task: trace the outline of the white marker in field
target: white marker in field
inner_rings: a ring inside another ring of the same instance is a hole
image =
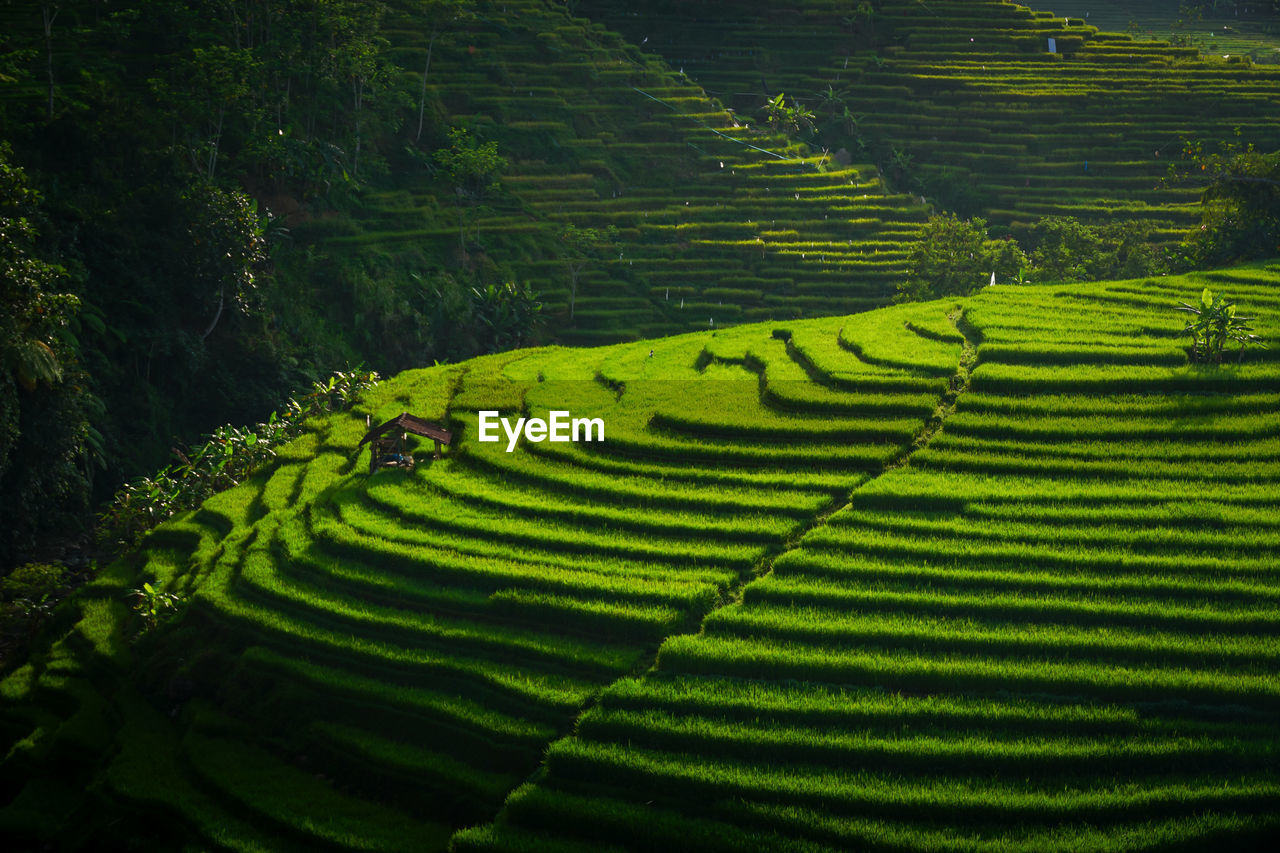
[[[478,441],[485,443],[499,442],[502,438],[497,432],[499,425],[509,441],[505,452],[513,452],[521,434],[528,442],[539,443],[546,440],[554,442],[604,441],[604,422],[602,418],[571,418],[567,410],[553,410],[549,412],[549,419],[519,417],[513,427],[509,419],[500,417],[497,410],[478,411],[479,424]]]

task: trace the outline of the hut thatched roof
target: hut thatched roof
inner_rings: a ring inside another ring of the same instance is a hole
[[[417,417],[406,412],[378,426],[371,428],[361,440],[358,446],[362,446],[366,443],[374,440],[389,432],[398,431],[410,433],[430,438],[447,445],[451,443],[452,433],[439,425]]]

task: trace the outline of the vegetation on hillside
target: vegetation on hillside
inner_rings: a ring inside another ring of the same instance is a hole
[[[102,318],[82,306],[72,288],[85,276],[82,266],[59,263],[60,255],[40,240],[44,213],[38,192],[31,188],[24,172],[9,161],[10,151],[0,146],[0,498],[5,508],[5,523],[0,545],[0,568],[14,555],[27,552],[42,534],[76,528],[89,503],[92,480],[102,461],[102,435],[89,419],[103,413],[102,401],[93,394],[85,365],[80,361],[79,336],[105,330]]]
[[[811,110],[821,121],[811,139],[821,149],[872,158],[897,190],[925,195],[964,218],[978,216],[1024,239],[1043,216],[1072,216],[1091,226],[1122,220],[1148,226],[1156,243],[1174,243],[1199,224],[1195,189],[1161,182],[1170,159],[1177,159],[1183,138],[1219,139],[1240,125],[1263,152],[1280,149],[1280,126],[1275,122],[1280,67],[1251,65],[1243,57],[1130,36],[1122,25],[1107,33],[1081,15],[1031,8],[1004,0],[881,0],[855,24],[844,20],[850,4],[811,1],[794,8],[761,2],[639,3],[588,0],[581,8],[683,67],[688,75],[744,114],[761,109],[785,92],[790,104]]]
[[[858,310],[886,302],[907,271],[907,249],[932,206],[992,223],[1034,258],[1045,219],[1120,220],[1140,238],[1134,258],[1156,255],[1192,224],[1194,189],[1139,186],[1166,147],[1167,122],[1210,139],[1211,120],[1246,123],[1264,152],[1275,143],[1268,72],[1210,62],[1180,48],[1110,37],[1088,26],[992,1],[952,23],[961,6],[900,3],[813,4],[803,16],[753,3],[721,5],[632,4],[634,15],[616,17],[610,4],[447,2],[150,2],[122,10],[86,3],[12,4],[5,9],[0,69],[8,94],[0,106],[12,162],[42,194],[39,257],[67,272],[63,291],[80,304],[57,359],[83,378],[41,424],[66,428],[67,458],[93,459],[35,489],[31,515],[55,529],[128,476],[163,465],[172,447],[220,423],[253,421],[320,376],[360,361],[385,372],[538,340],[537,317],[555,316],[541,334],[572,342],[619,340],[749,320]],[[1246,202],[1213,196],[1205,243],[1186,255],[1197,265],[1259,254],[1267,233],[1230,237],[1230,223],[1257,222]],[[562,235],[567,229],[618,228],[617,254],[566,277]],[[669,68],[578,13],[651,29],[643,50],[670,43],[672,24],[699,43]],[[1124,119],[1145,122],[1142,133],[1105,130],[1122,110],[1118,99],[1087,95],[1114,67],[1123,69]],[[1070,126],[1040,123],[1036,142],[1025,134],[1026,99],[1061,104]],[[1160,270],[1146,262],[1095,269],[1088,278]],[[0,563],[22,558],[39,536],[9,541]],[[1140,80],[1173,73],[1179,100]],[[1064,47],[1054,58],[1029,49],[1047,34]],[[1207,99],[1206,121],[1174,121]],[[496,303],[521,292],[544,310]],[[733,22],[740,44],[724,46],[715,33]],[[1047,267],[1041,279],[1079,276]]]
[[[1189,260],[1174,247],[1154,247],[1148,240],[1150,230],[1139,223],[1121,222],[1105,225],[1086,225],[1071,217],[1047,217],[1037,222],[1027,240],[1030,249],[1025,251],[1019,241],[1007,233],[1001,239],[992,239],[986,222],[978,217],[965,221],[948,212],[931,217],[909,253],[907,276],[898,284],[897,297],[899,301],[972,294],[988,284],[1068,283],[1158,275],[1187,268]],[[1228,226],[1216,228],[1214,234],[1223,234]]]
[[[0,489],[14,521],[0,545],[0,564],[11,564],[54,535],[73,542],[86,510],[126,477],[160,465],[172,447],[221,422],[261,418],[292,390],[346,364],[366,361],[392,371],[438,358],[462,358],[500,345],[486,324],[485,276],[420,253],[346,260],[318,250],[309,234],[348,214],[370,184],[412,164],[402,147],[409,101],[383,35],[390,8],[384,3],[157,2],[116,9],[88,3],[12,4],[5,10],[0,59],[7,96],[0,103],[5,205],[21,228],[6,228],[5,251],[16,253],[6,290],[5,427]],[[414,130],[423,147],[439,145],[447,129],[431,123]]]
[[[1182,30],[1152,41],[1000,0],[613,3],[608,0],[149,0],[122,7],[71,0],[0,8],[0,557],[0,634],[0,836],[20,847],[431,850],[1049,849],[1262,848],[1280,829],[1277,745],[1280,270],[1274,260],[1211,272],[1209,266],[1280,255],[1280,71],[1200,50]],[[407,411],[447,424],[456,439],[442,460],[416,446],[417,467],[368,473],[356,446],[367,425]],[[607,424],[602,443],[479,442],[480,409],[520,418],[566,409]],[[101,564],[79,549],[96,522]]]
[[[1205,266],[1246,258],[1280,255],[1280,150],[1266,155],[1251,143],[1241,143],[1238,127],[1233,136],[1210,145],[1203,141],[1185,142],[1183,152],[1183,163],[1169,167],[1171,180],[1201,188],[1202,225],[1187,240],[1187,264]]]
[[[851,849],[892,838],[903,849],[969,848],[981,842],[1022,850],[1261,844],[1276,832],[1276,600],[1278,351],[1251,348],[1242,363],[1193,364],[1177,305],[1209,286],[1231,294],[1265,338],[1280,336],[1275,263],[1136,282],[1010,287],[842,317],[762,324],[592,349],[539,348],[407,372],[364,393],[353,410],[310,419],[269,468],[155,529],[140,552],[115,564],[58,611],[61,628],[4,679],[3,834],[24,844],[86,847],[110,836],[161,847],[193,842],[236,848],[441,849],[756,848]],[[353,449],[366,424],[408,410],[449,423],[457,439],[443,460],[371,474]],[[537,416],[562,408],[606,421],[605,442],[490,444],[476,441],[478,409]]]

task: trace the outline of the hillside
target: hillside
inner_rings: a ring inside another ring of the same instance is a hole
[[[1175,240],[1197,221],[1197,188],[1165,182],[1170,164],[1180,157],[1183,140],[1219,140],[1233,128],[1264,150],[1280,149],[1280,66],[1260,65],[1187,46],[1100,30],[1091,19],[1064,17],[1003,0],[885,0],[868,5],[864,16],[839,3],[809,2],[786,8],[767,3],[627,3],[587,0],[580,8],[680,66],[705,89],[743,111],[757,108],[765,93],[787,92],[821,113],[834,98],[854,119],[843,140],[851,153],[868,153],[895,177],[897,187],[926,194],[944,208],[981,215],[1023,237],[1037,218],[1062,214],[1097,223],[1121,218],[1147,224],[1157,239]]]
[[[507,349],[534,340],[571,344],[617,342],[761,319],[865,310],[885,303],[927,212],[917,197],[889,191],[868,160],[838,164],[770,129],[748,129],[673,68],[626,43],[615,33],[546,2],[387,2],[196,4],[161,0],[146,9],[22,2],[0,8],[0,216],[30,225],[18,254],[41,262],[40,288],[4,277],[0,309],[20,322],[0,324],[0,500],[20,510],[0,537],[0,567],[6,570],[91,537],[91,512],[122,484],[174,461],[173,450],[224,424],[257,420],[319,377],[360,364],[385,373]],[[462,153],[491,145],[494,168],[482,178],[446,166],[460,132]],[[559,237],[568,226],[618,230],[578,256]],[[24,396],[33,374],[28,361],[45,376]],[[38,304],[56,294],[57,315]],[[574,292],[567,261],[580,268]]]
[[[317,379],[359,364],[385,373],[537,343],[600,345],[731,326],[853,313],[889,304],[933,212],[986,217],[993,238],[1017,237],[1028,254],[1045,241],[1046,218],[1068,215],[1105,230],[1113,256],[1137,260],[1088,277],[1154,274],[1274,255],[1276,248],[1223,243],[1206,258],[1191,239],[1230,229],[1201,196],[1217,172],[1165,180],[1190,143],[1254,145],[1268,156],[1280,147],[1280,67],[1103,30],[1086,20],[994,0],[912,0],[701,3],[513,0],[154,1],[144,9],[79,1],[53,5],[23,0],[0,9],[0,174],[0,214],[26,224],[18,255],[37,262],[39,287],[13,280],[0,296],[10,321],[0,328],[0,498],[19,509],[0,541],[0,567],[76,554],[87,567],[94,511],[124,483],[157,469],[221,424],[254,422]],[[581,252],[565,230],[597,232]],[[477,174],[467,158],[483,151],[489,161]]]
[[[1273,2],[1241,2],[1221,0],[1203,0],[1194,3],[1170,2],[1163,0],[1120,0],[1101,6],[1077,0],[1059,0],[1052,5],[1056,14],[1085,19],[1087,23],[1109,31],[1135,33],[1139,38],[1182,39],[1210,54],[1247,55],[1251,60],[1268,64],[1280,62],[1280,6]]]
[[[613,342],[771,317],[807,316],[862,310],[884,304],[904,267],[905,249],[927,213],[917,198],[887,190],[874,164],[865,159],[841,164],[764,126],[749,129],[672,64],[647,55],[598,23],[568,15],[560,5],[528,0],[487,7],[461,32],[433,45],[428,93],[435,121],[467,125],[481,138],[494,141],[510,164],[487,211],[481,208],[469,248],[533,284],[559,322],[555,338],[564,344]],[[393,252],[404,244],[432,245],[437,258],[457,253],[459,212],[428,171],[406,170],[350,218],[351,235],[327,235],[319,244],[335,252]],[[571,316],[569,277],[554,235],[569,223],[581,228],[617,227],[617,242],[586,268]],[[430,36],[412,3],[405,3],[388,25],[390,52],[406,81],[420,80]]]
[[[0,768],[3,834],[24,844],[349,850],[880,849],[1260,849],[1278,827],[1280,451],[1280,349],[1250,350],[1239,365],[1190,366],[1175,304],[1211,287],[1234,297],[1269,342],[1280,340],[1280,267],[1273,262],[1178,277],[1081,285],[987,288],[975,296],[821,319],[774,322],[593,349],[537,348],[404,373],[378,387],[353,413],[315,421],[267,473],[158,528],[141,552],[110,567],[60,614],[63,637],[0,682],[7,756]],[[356,445],[366,424],[407,411],[448,422],[459,437],[439,462],[421,445],[416,470],[369,473]],[[604,443],[479,443],[477,412],[538,415],[557,408],[606,421]],[[125,597],[145,579],[183,599],[183,615],[146,632]]]
[[[1002,0],[939,2],[885,0],[863,21],[840,4],[811,1],[784,9],[768,3],[619,3],[585,0],[569,15],[557,4],[519,1],[488,9],[463,32],[434,44],[430,85],[436,115],[471,125],[511,159],[492,213],[480,215],[477,244],[488,258],[534,284],[558,322],[559,343],[604,343],[769,318],[788,319],[860,310],[885,304],[903,274],[907,249],[928,211],[939,208],[980,215],[1025,240],[1041,217],[1065,215],[1096,223],[1139,222],[1156,242],[1175,243],[1200,221],[1199,188],[1164,180],[1185,139],[1217,140],[1234,127],[1265,151],[1280,147],[1280,68],[1235,63],[1162,41],[1143,40]],[[455,213],[437,182],[411,170],[395,175],[396,190],[375,193],[349,223],[356,233],[319,241],[333,251],[391,252],[408,243],[434,245],[436,256],[449,256],[456,239]],[[589,266],[571,318],[568,275],[553,236],[565,224],[619,227],[618,245]],[[429,36],[409,3],[389,23],[390,50],[406,82],[418,79]],[[760,110],[769,97],[784,92],[812,109],[819,133],[791,129],[790,138],[767,126]],[[1049,36],[1060,46],[1056,55],[1045,52]]]

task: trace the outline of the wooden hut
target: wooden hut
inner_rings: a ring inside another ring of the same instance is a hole
[[[412,468],[414,464],[413,455],[406,450],[405,442],[409,433],[432,439],[434,443],[434,459],[441,459],[442,445],[451,444],[452,433],[438,425],[405,412],[400,415],[376,427],[370,428],[360,442],[358,448],[367,443],[371,445],[370,474],[382,467]]]

